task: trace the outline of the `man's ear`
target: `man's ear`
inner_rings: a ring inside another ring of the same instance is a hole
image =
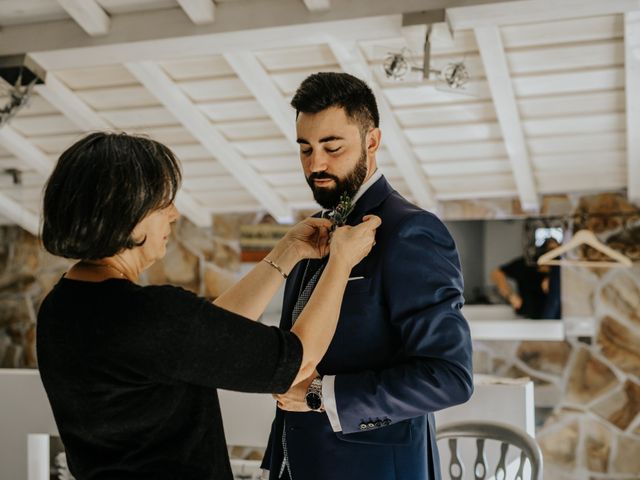
[[[367,152],[370,154],[375,154],[378,149],[380,145],[381,139],[381,131],[378,127],[371,129],[367,135]]]

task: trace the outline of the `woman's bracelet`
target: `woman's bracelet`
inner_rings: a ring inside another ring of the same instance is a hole
[[[265,258],[263,258],[263,261],[270,265],[274,268],[282,275],[285,280],[286,278],[287,280],[288,276],[279,265],[269,259]]]

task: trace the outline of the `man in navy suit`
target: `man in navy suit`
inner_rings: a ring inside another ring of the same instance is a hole
[[[395,191],[376,167],[376,155],[381,139],[377,106],[372,90],[361,80],[345,73],[317,73],[303,81],[291,102],[297,113],[296,128],[303,170],[317,202],[326,209],[335,208],[344,192],[351,197],[355,206],[346,223],[354,226],[367,214],[377,214],[382,220],[372,252],[354,269],[344,295],[338,328],[329,349],[314,375],[277,398],[278,406],[263,464],[271,479],[308,480],[440,480],[440,470],[433,412],[468,400],[472,392],[472,350],[468,325],[461,313],[463,285],[458,255],[450,234],[438,218],[410,203]],[[281,326],[290,328],[300,307],[303,292],[322,262],[312,261],[298,264],[286,283]]]

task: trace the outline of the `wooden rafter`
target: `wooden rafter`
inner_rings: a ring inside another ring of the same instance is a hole
[[[507,153],[510,161],[522,208],[527,211],[539,211],[539,201],[535,186],[533,173],[519,113],[502,41],[498,27],[476,27],[475,34],[498,118]]]
[[[138,63],[127,63],[126,66],[129,70],[202,145],[205,149],[223,165],[265,208],[272,215],[277,219],[283,221],[288,221],[292,218],[290,209],[272,187],[257,173],[224,136],[204,115],[159,66],[152,62],[142,62]]]
[[[89,35],[94,36],[106,35],[109,31],[110,27],[110,18],[98,3],[94,0],[57,0],[58,2],[82,29]]]

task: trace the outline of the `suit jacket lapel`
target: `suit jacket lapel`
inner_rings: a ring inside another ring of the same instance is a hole
[[[367,190],[357,202],[347,220],[348,225],[354,226],[362,222],[362,217],[373,210],[385,200],[393,190],[393,189],[384,176],[383,176],[367,189]]]

